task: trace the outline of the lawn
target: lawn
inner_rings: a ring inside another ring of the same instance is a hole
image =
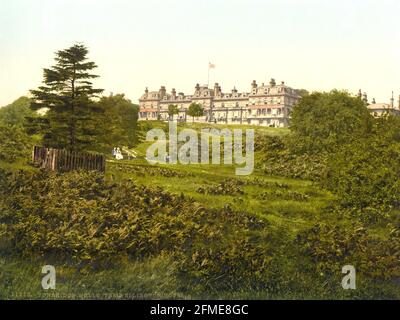
[[[0,299],[27,298],[69,298],[73,299],[86,298],[147,299],[172,298],[178,299],[203,298],[251,298],[255,299],[304,298],[355,298],[369,296],[361,290],[354,292],[346,292],[340,288],[340,276],[328,280],[323,276],[309,273],[307,267],[310,262],[306,257],[301,256],[294,246],[287,245],[277,258],[285,269],[282,273],[293,274],[293,279],[282,278],[275,292],[247,290],[230,292],[202,292],[197,285],[177,275],[176,266],[166,254],[138,261],[126,260],[111,269],[87,270],[89,269],[64,264],[57,267],[57,290],[53,292],[46,292],[41,289],[41,267],[49,262],[39,258],[33,261],[19,258],[7,253],[0,257]],[[309,181],[267,176],[257,167],[251,176],[235,176],[235,166],[194,164],[190,165],[168,164],[150,165],[145,159],[146,150],[150,143],[145,141],[134,149],[138,155],[138,159],[117,161],[110,158],[107,160],[106,179],[117,183],[130,178],[138,184],[161,188],[172,193],[181,194],[208,208],[223,208],[228,206],[237,211],[244,211],[265,221],[271,229],[277,230],[289,245],[298,233],[312,226],[319,220],[335,224],[343,223],[340,218],[329,213],[327,209],[336,197]],[[234,128],[251,128],[256,130],[256,134],[279,135],[288,134],[288,129],[251,127],[243,125]],[[1,167],[32,170],[32,168],[21,163],[10,165],[0,163]],[[206,125],[196,123],[185,126],[198,131]],[[152,126],[166,129],[167,123],[158,122]],[[234,188],[232,192],[224,193],[224,188]],[[328,281],[333,289],[325,290]],[[220,124],[211,127],[221,128]],[[337,281],[337,286],[331,285]]]

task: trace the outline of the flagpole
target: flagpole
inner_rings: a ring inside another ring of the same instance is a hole
[[[209,80],[210,70],[210,66],[209,64],[208,71],[208,77],[207,84],[207,88],[209,88]]]

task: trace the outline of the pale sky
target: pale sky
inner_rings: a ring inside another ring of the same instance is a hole
[[[151,90],[158,90],[161,85],[166,85],[168,93],[172,88],[192,95],[196,83],[207,84],[208,61],[215,63],[216,69],[211,71],[210,83],[219,82],[223,91],[229,91],[235,86],[240,91],[250,91],[250,81],[267,82],[272,77],[293,87],[314,90],[346,89],[355,94],[360,88],[368,93],[370,100],[374,97],[381,102],[388,102],[393,89],[397,98],[400,92],[400,0],[158,0],[0,0],[0,105],[5,105],[39,86],[42,80],[42,68],[52,66],[55,51],[66,48],[77,42],[83,42],[89,47],[91,60],[95,61],[99,67],[95,72],[102,77],[96,81],[96,86],[105,89],[107,93],[125,93],[127,97],[136,102],[147,86]]]

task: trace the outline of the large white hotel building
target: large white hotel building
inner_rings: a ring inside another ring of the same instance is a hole
[[[218,83],[215,84],[213,89],[197,84],[193,95],[186,95],[183,93],[177,93],[175,89],[171,89],[171,93],[167,93],[166,89],[163,85],[158,91],[150,91],[146,88],[145,92],[139,100],[139,120],[165,120],[169,119],[168,110],[168,105],[177,105],[180,113],[174,116],[179,121],[192,121],[192,118],[186,114],[190,104],[194,102],[200,104],[204,109],[204,115],[195,119],[195,121],[202,122],[224,123],[231,124],[246,124],[279,127],[288,127],[292,108],[300,98],[299,92],[282,82],[278,85],[273,78],[268,85],[263,84],[259,86],[254,80],[251,84],[251,91],[240,93],[236,88],[232,89],[230,93],[224,93]]]

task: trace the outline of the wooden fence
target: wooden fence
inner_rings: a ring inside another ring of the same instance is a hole
[[[59,172],[65,172],[75,170],[79,170],[96,171],[105,172],[105,158],[103,155],[99,155],[81,152],[76,152],[59,149],[55,149],[35,146],[33,149],[33,164],[42,168]]]

